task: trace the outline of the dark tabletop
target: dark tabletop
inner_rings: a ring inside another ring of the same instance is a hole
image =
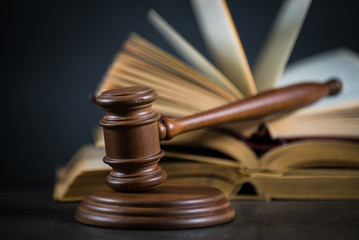
[[[9,188],[0,190],[0,239],[18,239],[23,236],[27,239],[107,239],[116,237],[116,239],[359,239],[359,201],[281,201],[277,200],[268,202],[251,200],[230,202],[236,211],[236,219],[232,222],[223,225],[198,229],[161,231],[130,230],[108,229],[84,225],[75,221],[73,215],[79,203],[56,203],[52,201],[52,186],[38,187]]]

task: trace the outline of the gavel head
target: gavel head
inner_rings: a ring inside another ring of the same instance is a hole
[[[105,116],[99,122],[104,131],[106,154],[103,161],[108,164],[113,168],[106,180],[107,185],[116,191],[125,192],[134,192],[145,191],[153,188],[162,183],[167,177],[165,171],[158,166],[158,162],[164,153],[160,148],[160,144],[158,122],[161,116],[150,108],[157,97],[157,93],[149,87],[129,87],[128,88],[114,89],[103,92],[96,99],[97,104],[103,108],[106,112]]]

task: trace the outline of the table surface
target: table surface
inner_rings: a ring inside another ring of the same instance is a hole
[[[231,204],[237,213],[234,221],[223,225],[198,229],[182,230],[170,230],[162,231],[109,229],[84,225],[75,221],[73,215],[79,203],[56,203],[52,201],[52,186],[36,186],[34,187],[10,188],[0,189],[0,239],[17,239],[21,237],[28,239],[67,239],[108,239],[116,237],[116,239],[359,239],[359,201],[272,201],[268,202],[252,200],[240,201],[232,201]]]

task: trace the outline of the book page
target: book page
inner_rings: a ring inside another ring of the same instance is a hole
[[[215,84],[207,77],[171,55],[136,34],[131,34],[112,64],[100,86],[101,91],[111,88],[127,87],[137,85],[148,86],[157,91],[159,95],[158,99],[154,104],[154,110],[166,116],[178,117],[188,115],[224,105],[237,99],[235,97]]]
[[[337,49],[304,59],[290,65],[276,85],[276,87],[280,87],[301,82],[312,81],[325,82],[332,78],[337,78],[341,80],[343,84],[343,89],[339,94],[325,98],[310,106],[300,110],[301,113],[310,112],[315,112],[319,109],[327,108],[327,110],[332,109],[332,110],[336,107],[340,107],[344,104],[359,103],[359,83],[358,79],[359,73],[359,54],[344,48],[340,49]]]
[[[233,167],[221,166],[215,164],[211,164],[188,162],[184,161],[180,163],[178,162],[168,162],[165,160],[163,160],[158,163],[168,174],[167,182],[186,183],[193,183],[212,186],[217,188],[221,190],[226,196],[228,198],[236,194],[237,192],[237,182],[243,177],[237,169]]]
[[[195,68],[200,71],[211,79],[217,84],[225,89],[235,95],[238,99],[243,98],[243,94],[217,69],[201,54],[189,43],[172,27],[160,16],[153,10],[150,10],[148,14],[148,19],[159,32],[177,52],[184,59]]]
[[[359,145],[356,143],[341,141],[326,141],[320,140],[313,141],[308,140],[304,141],[299,141],[284,145],[283,146],[272,150],[263,155],[260,160],[262,169],[267,171],[280,172],[286,171],[290,169],[296,169],[314,167],[324,167],[328,168],[333,167],[359,167]]]
[[[87,174],[98,175],[105,177],[111,169],[111,167],[103,162],[102,159],[105,155],[105,148],[98,148],[94,146],[89,144],[90,145],[85,145],[79,149],[66,166],[63,166],[56,169],[56,181],[53,194],[53,199],[57,201],[76,201],[80,200],[88,188],[93,185],[93,181],[88,179],[79,183],[79,181],[75,182],[81,177]],[[77,188],[76,194],[72,197],[69,193],[69,188]],[[100,181],[98,185],[102,184]]]
[[[275,84],[282,75],[287,63],[298,35],[303,23],[311,2],[311,0],[286,0],[283,4],[276,18],[270,33],[260,53],[257,58],[255,66],[253,71],[254,77],[258,90],[261,91],[274,87]]]
[[[169,73],[174,74],[199,86],[204,89],[207,89],[218,95],[220,95],[227,99],[231,102],[237,99],[235,96],[216,84],[210,79],[206,76],[198,71],[197,71],[174,56],[166,52],[143,38],[136,34],[131,34],[129,40],[124,49],[131,51],[130,48],[135,52],[137,57],[147,61],[151,65],[157,70],[162,69]]]
[[[191,2],[198,24],[205,42],[215,62],[224,75],[246,96],[255,95],[257,92],[252,73],[250,68],[241,42],[227,5],[225,1],[211,0],[192,0]]]
[[[299,137],[342,137],[359,138],[359,83],[358,79],[359,73],[359,55],[347,49],[337,49],[302,60],[289,66],[283,76],[278,83],[277,87],[308,81],[324,82],[332,78],[338,78],[342,81],[343,85],[342,91],[336,95],[326,97],[311,105],[291,113],[286,116],[282,116],[277,119],[267,119],[268,127],[272,137],[280,137],[284,138]]]
[[[181,144],[193,146],[199,146],[208,148],[225,154],[235,160],[238,168],[242,169],[259,170],[259,162],[257,157],[253,150],[249,148],[246,144],[235,138],[228,135],[223,134],[212,131],[207,131],[202,129],[200,130],[189,132],[179,135],[169,141],[161,143],[166,145],[175,144]],[[192,158],[194,162],[197,161],[210,163],[214,163],[215,159],[209,157],[206,162],[206,156]],[[225,165],[229,166],[228,162],[224,161],[221,165]],[[184,159],[189,159],[188,157],[184,156]],[[215,160],[217,161],[221,161],[220,159]]]

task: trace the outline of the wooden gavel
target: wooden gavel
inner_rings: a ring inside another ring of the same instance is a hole
[[[158,162],[164,154],[160,147],[160,141],[170,139],[179,134],[202,128],[231,122],[259,117],[284,111],[293,110],[307,105],[316,101],[325,96],[336,94],[341,90],[342,86],[339,80],[333,79],[323,84],[317,83],[303,83],[268,91],[246,99],[231,103],[222,107],[181,118],[169,118],[161,119],[160,115],[152,110],[151,106],[157,97],[157,92],[147,87],[132,87],[108,90],[100,94],[96,99],[97,104],[103,108],[106,112],[105,116],[99,122],[104,131],[106,154],[103,161],[113,168],[106,180],[107,185],[118,192],[137,192],[149,190],[162,183],[167,177],[165,171],[158,166]]]

